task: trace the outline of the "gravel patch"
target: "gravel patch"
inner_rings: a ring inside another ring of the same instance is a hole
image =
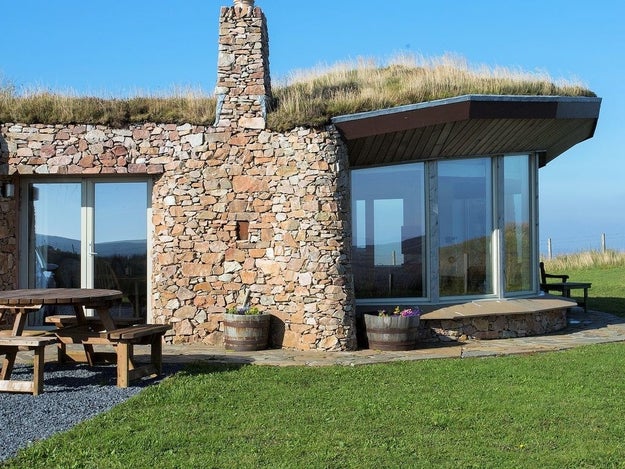
[[[126,389],[116,388],[116,370],[115,365],[91,367],[79,364],[60,365],[48,362],[45,366],[44,391],[39,397],[28,394],[0,393],[0,462],[13,456],[20,450],[39,440],[47,438],[56,433],[67,430],[79,423],[109,409],[135,395],[147,386],[155,383],[179,370],[181,365],[163,364],[163,375],[159,378],[138,380]],[[12,374],[12,379],[32,379],[32,366],[16,365]]]

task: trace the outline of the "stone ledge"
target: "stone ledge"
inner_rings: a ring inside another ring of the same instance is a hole
[[[421,320],[451,320],[472,317],[500,315],[511,315],[536,313],[556,309],[569,308],[576,305],[576,301],[553,296],[545,295],[540,297],[523,299],[485,300],[480,300],[444,307],[421,315]]]
[[[458,305],[446,307],[421,316],[424,331],[427,331],[430,337],[443,342],[451,340],[464,341],[468,339],[499,339],[541,335],[563,330],[567,324],[566,315],[569,308],[576,305],[575,301],[555,297],[543,296],[538,298],[482,301],[476,301]]]

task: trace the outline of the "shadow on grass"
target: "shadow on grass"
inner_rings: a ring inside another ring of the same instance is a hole
[[[588,309],[609,313],[623,318],[625,318],[625,297],[592,297],[588,299]]]
[[[197,375],[202,374],[225,373],[238,370],[244,367],[251,365],[252,359],[247,363],[210,362],[203,360],[189,361],[177,374],[182,375]]]

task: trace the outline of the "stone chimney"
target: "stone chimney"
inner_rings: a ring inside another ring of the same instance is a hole
[[[234,7],[221,7],[219,37],[218,74],[215,92],[217,99],[216,126],[246,129],[264,129],[266,124],[266,114],[271,105],[272,98],[269,67],[269,52],[266,19],[260,8],[254,6],[254,0],[234,0]]]

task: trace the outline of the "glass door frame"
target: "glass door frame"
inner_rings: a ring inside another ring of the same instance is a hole
[[[508,153],[496,158],[494,172],[500,182],[495,195],[497,211],[496,215],[497,219],[495,239],[497,244],[496,255],[496,265],[501,267],[494,270],[497,274],[496,281],[498,296],[500,298],[528,297],[528,295],[539,294],[538,268],[539,250],[539,216],[538,209],[539,205],[538,178],[538,154],[534,152],[525,152],[521,153]],[[529,273],[531,278],[529,290],[507,291],[505,277],[507,273],[504,265],[506,248],[505,231],[505,182],[504,163],[507,157],[526,157],[528,162],[528,198],[530,241],[530,252]]]
[[[151,254],[153,241],[151,225],[152,215],[152,194],[153,186],[151,178],[141,177],[100,177],[96,178],[80,177],[56,177],[34,177],[22,178],[20,186],[19,236],[18,248],[19,266],[18,284],[20,288],[28,288],[31,266],[29,262],[29,217],[29,189],[31,184],[36,183],[75,183],[81,185],[80,236],[80,248],[81,260],[80,264],[81,288],[93,288],[94,283],[95,265],[94,237],[95,233],[95,185],[101,183],[146,183],[146,189],[146,278],[146,319],[148,323],[152,322],[152,297],[151,292],[152,258]]]

